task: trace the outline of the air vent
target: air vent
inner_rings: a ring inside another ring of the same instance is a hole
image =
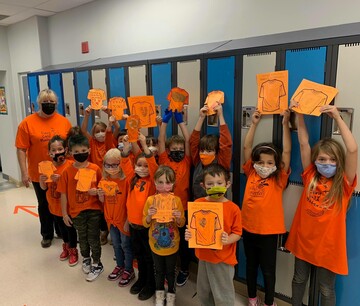
[[[9,17],[11,16],[5,15],[0,15],[0,21]]]

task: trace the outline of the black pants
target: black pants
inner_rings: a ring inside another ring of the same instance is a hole
[[[55,224],[57,224],[63,240],[65,242],[63,243],[68,243],[70,248],[75,248],[77,245],[77,233],[76,229],[72,226],[70,227],[66,226],[64,222],[62,217],[56,216],[54,216],[55,222]]]
[[[152,252],[153,259],[155,268],[155,278],[156,290],[164,290],[164,286],[165,276],[168,283],[168,293],[175,293],[175,273],[177,258],[177,253],[170,255],[163,256],[156,254]]]
[[[185,240],[185,233],[186,225],[182,226],[184,227],[179,228],[180,241],[179,248],[180,266],[180,270],[183,271],[189,271],[189,267],[191,260],[192,257],[194,257],[194,249],[190,249],[188,245],[188,241]],[[184,212],[186,222],[184,223],[188,225],[188,213],[186,209]]]
[[[52,240],[54,236],[54,219],[52,214],[50,213],[47,200],[46,197],[46,191],[41,189],[39,182],[32,182],[36,195],[38,203],[38,211],[40,223],[40,232],[44,240]]]
[[[262,235],[250,233],[243,229],[243,240],[246,259],[246,273],[248,294],[249,298],[256,298],[258,268],[260,267],[264,277],[265,293],[265,304],[269,305],[273,304],[275,288],[275,281],[277,242],[278,238],[278,234],[270,235]]]

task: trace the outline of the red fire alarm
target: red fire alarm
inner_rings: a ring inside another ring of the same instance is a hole
[[[81,50],[83,54],[85,53],[89,53],[89,48],[88,41],[85,41],[81,43]]]

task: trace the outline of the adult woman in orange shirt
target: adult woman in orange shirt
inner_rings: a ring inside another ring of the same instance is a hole
[[[58,99],[54,91],[47,89],[43,89],[39,94],[37,98],[37,102],[39,106],[39,111],[28,116],[19,124],[16,137],[15,145],[17,149],[17,156],[21,172],[22,182],[28,188],[31,181],[38,199],[38,210],[41,228],[40,230],[42,237],[41,245],[45,248],[50,246],[54,235],[54,226],[53,217],[49,210],[46,195],[46,191],[42,190],[39,183],[39,177],[38,166],[39,162],[46,160],[51,160],[48,154],[48,142],[53,136],[58,135],[65,139],[68,131],[71,127],[69,120],[56,112],[56,108]]]

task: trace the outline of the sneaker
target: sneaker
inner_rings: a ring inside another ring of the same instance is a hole
[[[107,231],[101,231],[100,234],[100,241],[101,245],[104,245],[108,243],[107,237],[108,237],[109,232]]]
[[[143,301],[146,300],[150,299],[154,294],[155,293],[155,289],[147,285],[147,286],[144,287],[140,292],[138,296],[138,299]]]
[[[91,268],[91,258],[89,257],[85,258],[83,258],[82,267],[83,272],[86,274],[88,274],[90,272]]]
[[[175,306],[175,304],[176,298],[175,293],[168,293],[170,292],[166,293],[166,305],[169,306]]]
[[[97,263],[99,264],[93,264],[91,267],[90,271],[87,276],[86,279],[86,280],[90,282],[95,280],[103,271],[104,270],[103,266],[101,262]]]
[[[185,285],[189,277],[189,272],[187,271],[179,271],[179,272],[176,279],[176,285],[180,287]]]
[[[248,298],[248,306],[261,306],[261,299],[258,297],[254,298]]]
[[[69,266],[74,266],[78,264],[78,251],[76,247],[74,248],[69,248]]]
[[[155,295],[155,306],[164,306],[165,298],[165,291],[163,290],[156,290]]]
[[[63,243],[62,246],[63,250],[59,257],[60,261],[64,261],[68,259],[69,255],[69,251],[68,247],[69,247],[67,243]]]
[[[116,266],[112,272],[108,275],[108,280],[110,281],[114,281],[120,278],[120,277],[123,273],[125,268]]]
[[[47,248],[51,246],[52,240],[50,239],[43,239],[42,238],[41,245],[43,248]]]
[[[130,271],[130,272],[125,270],[124,271],[119,282],[119,287],[124,287],[128,285],[135,277],[135,275],[134,270]]]

